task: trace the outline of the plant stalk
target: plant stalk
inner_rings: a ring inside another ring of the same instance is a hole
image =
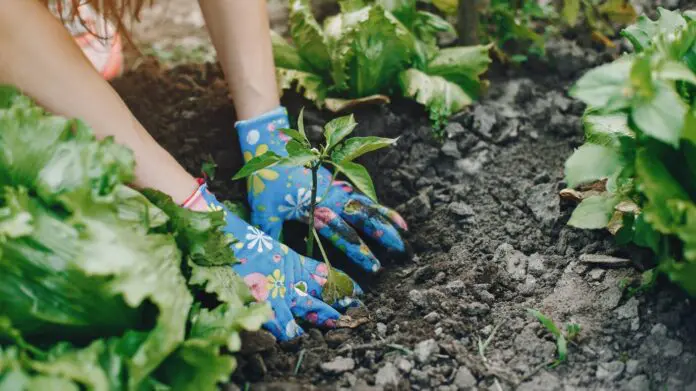
[[[314,229],[315,214],[317,194],[318,189],[318,171],[320,166],[319,161],[313,165],[311,169],[312,173],[312,179],[311,200],[310,207],[309,224],[308,222],[309,228],[307,242],[307,257],[313,257],[314,243],[314,237],[313,233]]]

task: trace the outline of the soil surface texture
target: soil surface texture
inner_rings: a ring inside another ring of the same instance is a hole
[[[356,113],[359,135],[401,136],[395,147],[364,159],[373,174],[381,202],[399,210],[411,225],[408,237],[415,255],[409,260],[382,260],[386,270],[374,278],[357,277],[366,291],[364,308],[350,310],[357,327],[327,331],[307,327],[308,334],[290,343],[275,344],[266,332],[248,336],[231,389],[274,390],[334,389],[463,390],[696,390],[696,306],[681,292],[662,280],[653,291],[633,294],[626,286],[640,279],[640,269],[647,266],[643,252],[616,247],[608,233],[578,230],[565,226],[574,205],[560,201],[564,161],[583,140],[580,118],[585,107],[567,96],[567,89],[584,70],[612,58],[566,41],[548,43],[550,65],[534,64],[513,72],[492,72],[490,92],[482,100],[451,120],[438,140],[422,108],[413,103],[397,100],[387,106],[360,108]],[[147,61],[112,84],[154,137],[193,173],[199,173],[203,161],[213,159],[218,166],[210,188],[222,199],[245,199],[244,183],[229,180],[242,163],[233,126],[235,117],[220,70],[214,65],[182,66],[166,71]],[[553,318],[560,327],[572,322],[581,325],[579,337],[568,345],[568,360],[552,369],[549,364],[557,357],[555,339],[526,311],[532,307]],[[308,108],[304,124],[315,138],[330,115]],[[292,96],[284,102],[295,116],[304,102]],[[331,252],[334,263],[356,276],[336,252]],[[299,238],[290,238],[296,247],[302,248]]]

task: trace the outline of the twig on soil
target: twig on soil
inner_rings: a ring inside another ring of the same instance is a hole
[[[551,361],[544,362],[540,364],[536,367],[534,368],[527,374],[522,377],[517,384],[518,385],[525,382],[525,381],[529,379],[533,376],[540,370],[551,365],[556,361],[554,360],[549,360]]]
[[[294,369],[294,375],[297,376],[299,372],[299,370],[303,362],[306,351],[307,350],[303,349],[299,352],[298,360]]]
[[[484,364],[485,365],[486,365],[488,360],[485,356],[485,352],[487,348],[492,341],[497,331],[502,324],[503,323],[500,323],[494,327],[486,341],[482,343],[482,342],[479,336],[478,341],[478,350],[479,354],[481,357]]]

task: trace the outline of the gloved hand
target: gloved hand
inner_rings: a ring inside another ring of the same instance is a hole
[[[302,256],[253,227],[227,210],[207,189],[203,183],[193,197],[203,197],[210,211],[223,210],[227,224],[223,231],[238,241],[232,245],[236,256],[240,262],[233,267],[249,287],[254,297],[259,301],[269,301],[274,311],[275,317],[264,326],[282,341],[291,339],[304,333],[293,317],[302,318],[314,324],[327,327],[334,327],[341,314],[337,311],[358,303],[354,298],[362,293],[361,288],[344,273],[336,269],[331,269],[331,284],[327,284],[329,277],[329,266],[324,263]],[[323,301],[324,297],[330,297],[333,302],[333,307]]]
[[[318,174],[318,197],[323,197],[318,203],[315,213],[314,225],[318,232],[347,254],[350,259],[364,269],[373,272],[380,269],[380,263],[357,233],[353,227],[360,229],[364,234],[374,239],[387,249],[399,252],[405,252],[405,245],[398,230],[407,230],[407,225],[397,212],[375,203],[367,197],[357,192],[347,182],[335,181],[331,183],[331,174],[326,168],[321,168]],[[251,222],[277,240],[280,235],[285,220],[294,220],[308,223],[311,198],[311,170],[303,167],[274,166],[255,173],[249,179],[249,203],[251,207]],[[236,126],[245,162],[270,150],[282,156],[288,156],[285,147],[290,138],[278,130],[290,127],[285,107],[278,108],[253,119],[237,122]]]

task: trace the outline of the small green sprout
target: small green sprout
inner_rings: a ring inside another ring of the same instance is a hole
[[[567,323],[566,326],[565,333],[558,327],[552,319],[535,309],[527,309],[528,313],[533,316],[553,335],[556,340],[558,358],[552,362],[550,366],[553,368],[559,365],[567,360],[567,343],[574,340],[577,337],[581,330],[581,326],[576,323]]]

